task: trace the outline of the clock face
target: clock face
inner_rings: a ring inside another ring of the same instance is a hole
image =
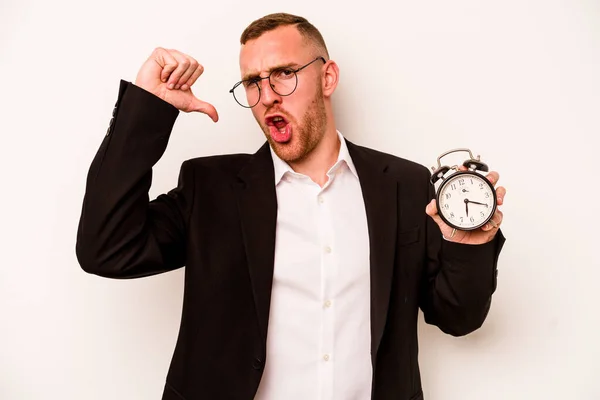
[[[438,191],[438,198],[437,202],[439,214],[446,223],[451,226],[461,230],[471,230],[476,229],[484,225],[493,215],[496,209],[496,195],[492,185],[489,181],[479,174],[470,172],[458,172],[447,179],[443,181]]]

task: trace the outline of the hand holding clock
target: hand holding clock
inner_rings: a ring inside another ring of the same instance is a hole
[[[426,212],[438,225],[442,233],[447,240],[454,242],[466,244],[482,244],[493,240],[503,219],[503,214],[497,207],[491,219],[485,224],[479,228],[474,230],[456,230],[453,236],[454,229],[443,220],[438,211],[435,198],[426,206]],[[507,190],[502,186],[495,188],[496,196],[496,202],[498,206],[502,205]],[[495,187],[499,179],[499,174],[496,172],[491,172],[485,176],[489,182]],[[488,205],[484,203],[471,200],[464,198],[461,202],[465,202],[465,209],[467,217],[469,217],[469,212],[468,207],[470,203],[478,205]],[[458,193],[467,193],[470,191],[464,189]],[[450,196],[454,193],[449,190],[447,196]],[[465,171],[466,167],[461,167],[460,170]]]

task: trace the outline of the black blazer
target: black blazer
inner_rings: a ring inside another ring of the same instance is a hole
[[[166,381],[163,400],[221,399],[252,400],[257,390],[266,360],[266,342],[274,260],[277,205],[272,159],[266,142],[254,155],[240,154],[197,158],[183,162],[177,188],[149,202],[152,168],[163,154],[179,110],[131,83],[121,81],[120,91],[109,129],[90,167],[77,238],[76,252],[81,267],[87,272],[110,278],[136,278],[160,273],[186,266],[182,316],[179,334]],[[465,335],[480,327],[486,317],[496,285],[496,264],[505,238],[500,233],[491,243],[473,246],[444,241],[437,226],[423,211],[433,195],[428,169],[418,164],[346,142],[360,179],[368,223],[370,251],[371,304],[371,353],[373,372],[372,399],[414,400],[423,398],[418,362],[417,321],[419,306],[424,313],[425,320],[451,335]]]

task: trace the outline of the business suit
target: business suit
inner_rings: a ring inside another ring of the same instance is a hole
[[[258,387],[266,359],[266,342],[273,271],[277,206],[272,159],[267,143],[253,155],[241,154],[198,158],[182,163],[178,187],[149,203],[148,192],[151,182],[151,169],[165,151],[178,110],[160,99],[131,84],[122,81],[113,120],[90,169],[77,239],[77,255],[83,270],[105,277],[128,278],[147,276],[186,266],[182,317],[179,335],[166,382],[163,399],[252,399]],[[369,229],[371,293],[371,354],[373,369],[372,399],[423,399],[418,364],[417,325],[418,306],[422,308],[426,321],[453,335],[464,335],[478,328],[486,317],[496,285],[496,265],[504,240],[500,231],[492,242],[474,247],[444,241],[436,224],[425,213],[425,207],[433,195],[427,169],[414,163],[346,142],[360,178]]]

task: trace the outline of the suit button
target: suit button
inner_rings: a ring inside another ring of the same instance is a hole
[[[114,116],[110,119],[109,126],[106,133],[106,136],[109,136],[114,123]]]
[[[253,369],[260,370],[262,369],[264,365],[264,361],[260,358],[255,358],[253,361],[252,365]]]

